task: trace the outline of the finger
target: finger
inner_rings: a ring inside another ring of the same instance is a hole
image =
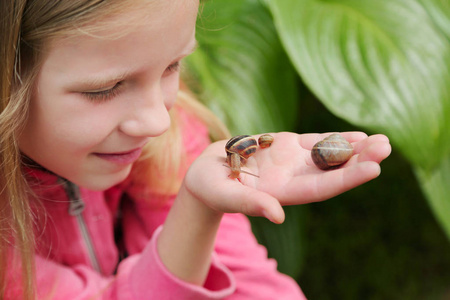
[[[277,224],[281,224],[285,220],[285,215],[282,207],[278,200],[268,194],[247,186],[241,184],[233,185],[233,190],[228,189],[230,195],[230,199],[225,199],[221,202],[227,204],[223,209],[229,209],[229,212],[238,212],[250,216],[262,216]]]
[[[353,131],[355,132],[342,132],[338,134],[342,135],[349,143],[355,143],[363,140],[367,138],[368,136],[366,133],[358,131]]]
[[[316,143],[336,132],[327,132],[329,133],[315,134],[303,134],[299,135],[299,143],[304,149],[308,149],[311,150]],[[354,132],[344,132],[338,133],[341,135],[349,142],[352,143],[358,142],[367,138],[367,134],[363,132],[356,131]]]
[[[268,194],[242,184],[238,180],[234,180],[228,177],[230,171],[223,166],[224,162],[221,157],[216,156],[215,151],[224,149],[221,143],[215,143],[205,150],[201,158],[197,159],[191,166],[190,172],[185,177],[185,183],[187,188],[195,197],[214,209],[221,212],[236,213],[241,213],[252,216],[263,216],[276,223],[282,223],[284,220],[284,212],[278,200]],[[254,180],[253,176],[241,173],[241,177],[247,181]],[[197,169],[201,169],[201,172],[193,172]],[[199,184],[201,182],[206,184]]]
[[[375,134],[377,135],[372,135],[358,142],[353,143],[354,151],[354,153],[359,153],[364,149],[370,145],[374,143],[384,143],[389,144],[389,140],[387,136],[380,134]]]
[[[251,216],[262,216],[267,218],[271,221],[279,224],[283,222],[285,217],[283,209],[277,199],[266,193],[244,185],[237,180],[227,178],[225,174],[223,178],[212,180],[207,189],[201,188],[191,188],[190,191],[196,198],[200,199],[212,208],[218,211],[228,213],[242,213]],[[202,178],[196,178],[200,180]]]
[[[290,205],[301,204],[326,200],[349,190],[375,178],[380,174],[380,166],[375,162],[369,161],[359,163],[344,168],[323,172],[321,175],[313,174],[306,176],[302,176],[294,177],[286,186],[284,195],[280,195],[281,205]]]
[[[357,155],[357,161],[360,162],[369,161],[373,161],[379,163],[385,159],[389,156],[391,152],[391,145],[385,142],[374,142],[366,147],[361,153]]]

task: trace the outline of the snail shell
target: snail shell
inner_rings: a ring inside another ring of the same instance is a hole
[[[312,159],[318,168],[324,170],[341,165],[349,160],[353,154],[353,147],[345,138],[338,134],[333,134],[315,144],[311,152]]]
[[[225,148],[227,155],[227,162],[231,169],[230,178],[238,178],[241,171],[240,167],[244,165],[247,159],[256,152],[257,148],[257,144],[256,140],[252,137],[248,135],[240,135],[231,138],[226,144]]]
[[[258,143],[261,148],[265,148],[270,147],[273,142],[274,138],[269,134],[264,134],[260,136],[258,140]]]
[[[248,135],[237,135],[239,136],[232,137],[227,143],[225,147],[228,156],[229,155],[233,153],[237,153],[243,160],[243,162],[256,152],[257,148],[257,144],[256,140],[252,137]]]

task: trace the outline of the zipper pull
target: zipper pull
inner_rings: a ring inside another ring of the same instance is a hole
[[[64,188],[67,195],[70,201],[68,213],[72,216],[76,216],[81,214],[85,208],[85,204],[80,196],[80,194],[79,187],[73,183],[65,179],[62,179]]]
[[[85,207],[85,203],[80,199],[82,198],[74,198],[76,199],[71,199],[71,201],[69,207],[69,211],[68,211],[71,216],[75,216],[80,215],[83,211]]]

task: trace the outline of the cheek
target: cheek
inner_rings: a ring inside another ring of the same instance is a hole
[[[165,97],[165,104],[168,110],[172,107],[177,97],[178,89],[179,91],[179,74],[177,73],[173,74],[165,79],[162,83],[162,89],[164,93]]]
[[[28,121],[20,141],[21,146],[25,147],[28,152],[33,152],[37,155],[42,156],[37,151],[42,152],[42,148],[46,147],[46,151],[50,152],[59,151],[59,152],[74,155],[81,155],[95,147],[105,139],[110,133],[114,127],[114,119],[113,114],[108,114],[108,112],[98,111],[94,108],[86,107],[83,102],[79,102],[78,105],[55,105],[57,98],[51,104],[41,100],[36,105],[32,105]],[[64,101],[71,103],[70,97],[65,97]]]
[[[84,151],[94,146],[102,141],[110,132],[111,125],[110,124],[112,117],[108,118],[103,114],[92,114],[88,111],[79,113],[71,111],[73,112],[65,114],[65,118],[61,120],[53,122],[53,138],[60,141],[73,148],[73,151]],[[50,128],[47,130],[51,132]]]

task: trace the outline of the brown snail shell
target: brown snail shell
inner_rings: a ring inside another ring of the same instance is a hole
[[[238,178],[241,171],[240,167],[245,164],[247,159],[256,152],[257,148],[257,144],[256,140],[252,137],[248,135],[240,135],[231,138],[226,144],[225,148],[227,155],[227,162],[231,169],[230,178]]]
[[[225,149],[227,153],[227,155],[229,155],[233,153],[237,153],[244,161],[247,159],[256,152],[257,148],[257,144],[256,140],[252,137],[248,135],[237,135],[239,136],[232,137],[227,143],[225,147]]]
[[[273,136],[272,136],[269,134],[264,134],[260,136],[258,140],[258,144],[261,148],[265,148],[270,147],[274,140]]]
[[[340,165],[348,161],[352,157],[353,153],[353,148],[351,144],[343,137],[339,134],[333,134],[315,144],[311,152],[312,159],[315,164],[319,168],[323,170],[329,169]]]

